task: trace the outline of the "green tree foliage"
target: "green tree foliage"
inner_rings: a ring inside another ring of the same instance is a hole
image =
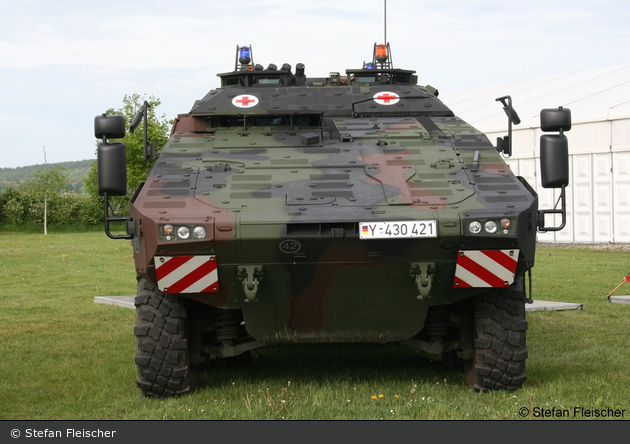
[[[4,224],[12,227],[37,226],[43,226],[45,210],[47,215],[47,225],[61,227],[69,226],[79,221],[89,225],[100,222],[85,216],[89,213],[90,198],[74,191],[63,166],[58,166],[52,169],[41,168],[35,173],[34,177],[21,183],[18,189],[10,188],[0,195],[0,221]]]
[[[115,114],[124,116],[127,129],[133,118],[142,107],[146,99],[150,106],[147,118],[147,133],[149,142],[154,142],[158,151],[168,140],[171,124],[163,113],[159,118],[155,110],[162,102],[152,95],[147,99],[137,94],[133,94],[123,97],[123,107],[116,109],[111,108],[104,112],[109,115]],[[145,179],[148,171],[155,159],[151,158],[144,160],[143,139],[143,123],[134,133],[128,131],[123,139],[118,139],[126,144],[127,176],[127,185],[131,194]],[[98,196],[97,171],[97,165],[93,164],[85,184],[86,191],[93,196]]]
[[[102,203],[97,202],[92,197],[74,190],[71,182],[62,166],[47,170],[42,166],[31,179],[24,181],[16,188],[10,187],[0,194],[0,228],[23,229],[30,227],[41,227],[44,223],[44,209],[46,205],[47,219],[47,226],[54,227],[64,227],[75,226],[79,223],[86,227],[101,224],[103,220],[103,210]]]
[[[4,193],[0,195],[0,221],[1,221],[11,226],[21,226],[24,221],[25,215],[24,203],[19,190],[12,188],[8,188]]]
[[[125,117],[126,128],[128,128],[133,118],[143,106],[145,99],[150,104],[147,119],[147,127],[148,141],[156,143],[156,149],[160,149],[168,140],[168,136],[170,131],[170,124],[167,120],[164,114],[160,117],[157,116],[156,109],[162,102],[153,96],[146,99],[138,94],[134,94],[130,96],[125,95],[123,102],[123,107],[116,110],[110,109],[105,113],[110,114],[119,114]],[[144,142],[143,135],[143,130],[142,125],[133,133],[127,132],[125,137],[120,140],[125,143],[127,148],[126,152],[127,164],[127,178],[128,186],[132,192],[146,179],[147,172],[155,159],[151,158],[145,161],[143,146]]]
[[[155,159],[151,158],[144,160],[144,124],[141,124],[134,133],[128,131],[123,139],[118,139],[126,144],[127,177],[128,195],[118,197],[110,197],[109,201],[116,215],[121,216],[127,216],[130,197],[138,186],[145,180],[148,171]],[[155,142],[157,152],[168,140],[171,124],[163,113],[159,118],[155,110],[162,102],[152,95],[148,99],[137,94],[133,94],[123,97],[123,106],[118,109],[111,108],[104,112],[109,115],[124,115],[126,128],[129,128],[131,122],[146,100],[150,105],[147,117],[147,135],[149,143]],[[103,199],[98,192],[97,162],[92,165],[84,184],[84,189],[92,198],[91,206],[94,212],[100,212],[100,220],[103,220]]]
[[[43,164],[11,168],[4,168],[0,167],[0,192],[4,192],[9,188],[18,189],[22,183],[34,178],[39,170],[47,167]],[[87,160],[61,162],[48,164],[48,169],[60,166],[65,167],[64,174],[68,179],[71,190],[84,194],[83,183],[91,166],[95,159],[85,159]]]
[[[77,208],[75,193],[70,192],[69,182],[64,173],[66,168],[58,167],[50,170],[44,169],[38,171],[35,178],[26,182],[21,185],[20,191],[26,204],[27,219],[38,225],[44,225],[45,202],[47,202],[48,221],[53,225],[58,224],[62,225],[71,217],[76,216],[75,211]],[[63,208],[64,204],[72,206],[74,208],[66,210]],[[64,215],[69,218],[64,220]]]

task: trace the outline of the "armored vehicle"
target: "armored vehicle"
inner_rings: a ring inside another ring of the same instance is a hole
[[[195,390],[199,368],[210,359],[235,357],[269,344],[364,342],[400,342],[464,365],[466,382],[477,391],[518,389],[526,379],[525,364],[527,358],[525,305],[532,292],[526,278],[534,263],[537,231],[560,230],[565,221],[564,190],[569,181],[567,131],[571,128],[570,110],[561,108],[541,111],[542,131],[555,133],[541,135],[541,186],[559,189],[561,208],[539,211],[537,194],[527,181],[514,175],[503,158],[511,154],[511,126],[519,122],[509,96],[498,98],[507,113],[508,134],[493,145],[485,135],[458,117],[439,99],[436,88],[418,85],[416,71],[393,68],[390,44],[375,44],[371,61],[358,68],[320,78],[306,77],[304,64],[263,67],[253,62],[252,46],[237,46],[234,71],[218,74],[221,84],[173,121],[171,136],[131,200],[128,218],[113,215],[108,198],[127,193],[124,142],[107,140],[125,136],[124,117],[106,114],[96,117],[99,192],[104,196],[106,231],[109,237],[131,239],[138,278],[136,314],[138,385],[145,396],[169,397]],[[122,220],[127,233],[111,234],[110,223]],[[136,128],[147,115],[144,108],[130,126]]]

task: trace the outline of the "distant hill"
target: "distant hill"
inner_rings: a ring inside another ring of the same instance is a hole
[[[37,172],[45,168],[44,164],[23,167],[9,168],[0,168],[0,192],[4,192],[6,189],[11,187],[17,189],[21,183],[35,177]],[[83,182],[90,169],[90,165],[97,159],[89,159],[80,161],[53,163],[47,165],[48,169],[53,169],[58,166],[62,166],[66,168],[65,174],[69,181],[71,189],[77,192],[82,193]]]

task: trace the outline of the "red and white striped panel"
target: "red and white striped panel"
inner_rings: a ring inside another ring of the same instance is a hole
[[[454,287],[506,287],[513,283],[518,260],[519,250],[471,250],[458,252],[454,283]]]
[[[156,256],[155,261],[156,271],[158,282],[158,288],[165,293],[199,293],[218,292],[218,277],[216,260],[216,256],[177,256],[173,257],[163,256]]]

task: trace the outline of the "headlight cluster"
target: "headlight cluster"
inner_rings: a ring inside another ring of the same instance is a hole
[[[159,236],[161,240],[171,241],[172,240],[203,240],[207,235],[207,231],[205,227],[200,225],[175,225],[167,224],[159,226]]]
[[[514,233],[515,229],[515,225],[513,220],[508,218],[503,218],[499,220],[492,219],[484,220],[477,220],[471,221],[468,225],[469,232],[474,235],[479,234],[503,234],[505,235]]]

